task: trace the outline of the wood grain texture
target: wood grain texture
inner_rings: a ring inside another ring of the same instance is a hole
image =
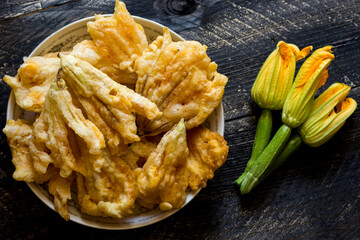
[[[197,40],[208,46],[208,54],[218,65],[218,71],[230,77],[223,100],[226,120],[225,136],[230,148],[228,160],[216,173],[214,177],[193,201],[176,214],[156,224],[138,229],[123,231],[108,231],[93,229],[62,220],[59,215],[46,207],[23,182],[16,182],[11,176],[14,169],[4,133],[0,135],[0,239],[198,239],[360,239],[360,112],[359,107],[342,129],[325,145],[316,149],[304,147],[286,163],[248,195],[240,197],[239,190],[232,183],[244,169],[250,156],[259,110],[251,100],[250,89],[260,67],[279,40],[294,43],[301,47],[312,45],[317,48],[327,45],[334,46],[335,59],[329,69],[329,78],[322,90],[334,82],[342,82],[351,86],[350,96],[360,104],[360,0],[303,1],[257,0],[253,1],[221,0],[194,1],[197,5],[184,15],[172,9],[167,0],[146,1],[130,0],[125,2],[131,14],[153,20],[170,27],[186,39]],[[113,13],[114,0],[83,0],[75,1],[53,0],[49,1],[21,0],[11,1],[1,1],[0,12],[0,75],[9,74],[14,76],[23,59],[34,47],[53,32],[71,22],[98,13]],[[11,89],[4,83],[0,81],[0,126],[5,126],[7,100]],[[280,112],[274,116],[280,122]]]

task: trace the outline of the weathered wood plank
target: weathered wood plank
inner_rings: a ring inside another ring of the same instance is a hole
[[[43,10],[47,8],[59,6],[78,0],[40,0],[42,1],[36,0],[26,0],[24,1],[8,2],[2,5],[5,7],[0,7],[0,22],[4,21],[27,14],[35,13],[35,12]]]
[[[40,1],[42,9],[48,8],[51,7],[61,6],[61,5],[69,3],[75,1],[73,0],[42,0]],[[74,0],[76,1],[78,0]]]
[[[32,2],[38,1],[36,0],[19,0],[15,1],[11,0],[4,0],[2,1],[1,2],[0,9],[7,8],[20,5],[25,4]]]
[[[37,1],[32,1],[34,2],[27,2],[20,5],[13,6],[5,8],[1,8],[0,11],[0,21],[4,20],[4,19],[16,17],[18,16],[32,12],[34,12],[41,9],[41,3]]]

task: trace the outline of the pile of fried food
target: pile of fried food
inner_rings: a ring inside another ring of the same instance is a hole
[[[122,2],[117,1],[114,14],[110,17],[95,15],[95,22],[89,22],[87,26],[92,39],[79,42],[70,52],[52,53],[42,56],[27,58],[20,67],[15,77],[5,76],[4,81],[13,89],[17,104],[24,110],[36,112],[37,116],[33,123],[22,119],[8,120],[3,131],[7,136],[16,169],[12,177],[19,181],[43,183],[54,198],[54,206],[64,219],[69,220],[67,202],[71,197],[71,188],[76,189],[81,212],[96,216],[119,218],[132,214],[135,202],[149,209],[158,207],[163,211],[181,207],[185,203],[188,186],[192,191],[206,186],[207,180],[213,178],[214,172],[226,161],[229,147],[223,137],[201,125],[221,102],[227,77],[218,73],[216,64],[206,55],[206,46],[194,41],[173,42],[168,29],[164,27],[163,34],[149,45],[142,26],[136,23]]]

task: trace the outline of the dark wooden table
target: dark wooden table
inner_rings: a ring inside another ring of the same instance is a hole
[[[279,40],[294,43],[301,47],[312,45],[317,48],[327,45],[334,46],[335,59],[329,69],[329,78],[325,88],[337,80],[353,87],[349,95],[360,103],[360,0],[304,1],[281,1],[193,0],[183,6],[184,1],[168,0],[146,1],[140,0],[125,1],[131,14],[153,20],[168,26],[187,39],[196,40],[208,46],[208,54],[219,65],[218,70],[229,78],[223,101],[225,112],[225,137],[230,147],[228,160],[196,198],[179,212],[160,222],[140,229],[121,231],[108,231],[89,228],[72,222],[66,222],[55,212],[46,207],[31,191],[24,182],[17,182],[11,177],[14,170],[5,135],[1,132],[0,171],[0,239],[360,239],[360,107],[340,131],[324,146],[314,149],[305,147],[247,196],[240,196],[238,188],[232,183],[243,170],[250,155],[259,110],[250,98],[251,86],[263,62]],[[99,13],[113,13],[114,0],[2,0],[0,4],[0,75],[9,74],[14,76],[24,57],[28,55],[39,43],[56,30],[76,20]],[[0,128],[5,125],[7,103],[10,89],[5,83],[1,81],[0,104]]]

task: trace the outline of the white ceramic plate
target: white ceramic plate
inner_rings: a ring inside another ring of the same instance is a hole
[[[175,209],[163,212],[158,209],[149,210],[136,205],[133,215],[127,217],[122,219],[117,219],[91,216],[81,212],[77,200],[76,192],[72,191],[72,199],[68,203],[68,209],[71,220],[80,224],[96,228],[107,229],[130,229],[145,226],[162,220],[178,211],[180,209]],[[74,22],[60,29],[48,37],[37,46],[29,56],[40,56],[50,52],[64,51],[68,51],[77,43],[85,39],[90,39],[86,25],[87,21],[94,21],[94,17],[89,17]],[[35,117],[35,113],[22,110],[16,103],[13,92],[11,92],[8,103],[7,114],[7,119],[16,119],[20,118],[32,121]],[[146,35],[150,44],[158,35],[162,35],[164,26],[153,21],[134,16],[135,21],[143,26]],[[211,130],[223,135],[224,131],[223,107],[221,103],[211,115],[205,123]],[[55,211],[53,203],[53,198],[44,186],[33,183],[27,183],[30,188],[38,198],[42,201],[49,207]],[[193,199],[199,191],[192,191],[188,190],[186,201],[183,207]],[[184,40],[181,36],[170,30],[174,41],[179,41]]]

